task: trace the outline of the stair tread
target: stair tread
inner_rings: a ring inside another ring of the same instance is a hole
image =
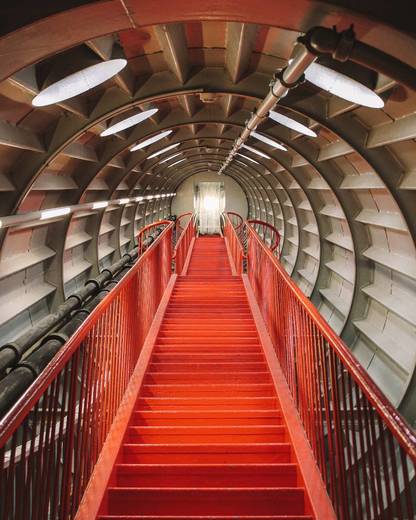
[[[187,275],[177,277],[130,420],[98,520],[209,520],[245,519],[256,520],[314,520],[305,511],[306,497],[283,416],[241,277],[232,276],[224,239],[220,237],[202,237],[195,240]]]

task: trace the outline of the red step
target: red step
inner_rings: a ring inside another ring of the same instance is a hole
[[[223,239],[205,237],[196,239],[187,276],[178,277],[159,332],[139,396],[136,401],[120,454],[98,518],[102,520],[231,520],[312,520],[287,431],[241,278],[232,276]]]
[[[216,464],[196,464],[192,465],[164,464],[119,464],[116,468],[116,481],[118,487],[171,487],[173,481],[176,487],[232,487],[274,487],[278,486],[295,487],[297,482],[297,466],[292,463],[283,463],[279,464],[230,464],[226,465]]]

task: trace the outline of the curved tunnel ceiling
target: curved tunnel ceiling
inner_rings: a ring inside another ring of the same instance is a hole
[[[218,171],[252,111],[266,95],[272,75],[286,65],[296,38],[315,24],[344,28],[354,21],[359,39],[390,53],[415,67],[416,39],[398,29],[330,5],[315,2],[283,3],[278,12],[273,2],[266,2],[261,13],[245,2],[213,12],[201,3],[196,10],[185,1],[156,11],[137,2],[106,1],[102,2],[75,2],[72,10],[38,20],[0,38],[0,51],[5,50],[0,72],[0,217],[82,203],[130,198],[131,202],[77,212],[69,216],[0,229],[0,302],[2,309],[0,332],[4,344],[55,308],[69,294],[132,246],[135,232],[146,223],[170,214],[171,196],[155,197],[175,192],[185,179],[201,171]],[[270,156],[266,159],[245,148],[225,171],[241,185],[249,203],[249,216],[273,223],[282,234],[281,256],[284,267],[352,350],[383,390],[411,421],[415,397],[416,333],[416,258],[414,241],[416,233],[416,93],[375,72],[345,63],[339,69],[377,91],[386,103],[383,109],[369,109],[349,103],[304,83],[279,102],[277,110],[314,130],[319,135],[312,139],[266,120],[258,129],[261,133],[283,144],[289,151],[274,150],[251,137],[247,143]],[[86,93],[49,107],[33,107],[32,101],[39,91],[69,74],[110,59],[127,59],[128,65],[112,79]],[[99,134],[111,125],[151,107],[159,110],[143,123],[108,137]],[[165,130],[172,130],[172,134],[147,148],[130,152],[132,145]],[[178,142],[179,146],[148,160],[154,152]],[[151,200],[136,201],[136,196],[155,195]]]

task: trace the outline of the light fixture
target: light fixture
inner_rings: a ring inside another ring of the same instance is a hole
[[[93,209],[99,209],[107,207],[109,203],[107,202],[109,201],[101,201],[93,203],[92,208]]]
[[[250,135],[263,142],[275,148],[285,151],[287,151],[287,150],[284,146],[273,140],[254,131],[253,132],[252,130]]]
[[[70,75],[52,84],[38,94],[32,101],[32,106],[46,106],[64,101],[80,94],[88,91],[106,81],[122,70],[128,64],[125,59],[116,59],[105,61],[88,67]]]
[[[100,133],[101,137],[109,136],[124,130],[133,126],[149,118],[159,110],[156,108],[153,109],[150,109],[137,114],[123,120],[107,128],[107,129]]]
[[[167,166],[169,167],[169,168],[174,166],[186,160],[187,159],[182,159],[180,160],[175,162]]]
[[[162,164],[176,157],[181,155],[184,152],[179,152],[177,153],[172,155],[160,161],[159,164]]]
[[[256,154],[260,156],[261,157],[268,159],[272,159],[269,156],[253,147],[252,147],[248,145],[244,144],[241,146]]]
[[[55,208],[49,210],[41,211],[40,220],[44,220],[57,217],[63,216],[69,214],[71,211],[70,207],[63,207],[59,208]]]
[[[131,152],[144,148],[151,145],[152,144],[169,135],[174,131],[172,130],[168,130],[163,132],[162,132],[152,137],[147,139],[136,145],[130,149]]]
[[[316,63],[312,63],[305,71],[305,79],[318,87],[350,102],[372,108],[383,108],[384,102],[375,92],[353,79],[332,69]]]
[[[129,203],[130,202],[130,198],[120,198],[122,199],[118,199],[120,200],[118,201],[120,205],[124,205]]]
[[[249,166],[245,163],[241,161],[236,159],[235,162],[236,162],[246,167],[247,167]]]
[[[237,156],[238,155],[244,158],[245,159],[250,161],[258,165],[259,165],[258,161],[255,160],[245,155],[240,153],[241,152],[237,152]]]
[[[144,200],[144,197],[142,196],[137,196],[135,199],[136,202],[139,202]]]
[[[164,153],[180,145],[182,143],[175,143],[156,152],[148,156],[147,159],[151,159]]]
[[[274,111],[269,111],[269,118],[276,122],[293,130],[307,136],[313,137],[317,137],[317,134],[312,130],[306,126],[282,114],[278,113]]]

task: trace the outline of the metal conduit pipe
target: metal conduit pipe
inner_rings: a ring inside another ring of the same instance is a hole
[[[298,38],[287,67],[282,70],[272,84],[270,91],[247,122],[241,135],[235,142],[232,149],[218,173],[222,174],[251,133],[276,105],[280,99],[287,95],[289,90],[296,87],[302,82],[304,73],[308,66],[312,63],[321,55],[330,54],[334,60],[343,62],[349,60],[383,74],[415,91],[416,89],[416,79],[413,68],[405,63],[371,46],[356,40],[352,27],[342,32],[323,27],[314,27],[304,35]]]
[[[108,268],[104,269],[97,278],[88,282],[96,285],[96,295],[84,306],[76,309],[75,312],[70,311],[70,320],[58,331],[46,335],[38,347],[22,361],[17,364],[0,382],[0,418],[5,414],[23,393],[35,380],[60,349],[88,316],[92,310],[96,307],[134,264],[134,261],[138,254],[139,249],[135,248],[129,252],[124,254],[120,260]],[[148,236],[144,242],[145,247],[149,246],[164,229],[160,227],[155,229],[152,235]],[[102,282],[100,288],[97,281],[99,277]],[[31,347],[37,341],[30,343]],[[105,274],[106,280],[102,280]]]
[[[47,334],[52,330],[62,324],[72,316],[73,311],[77,310],[87,301],[91,298],[121,270],[139,256],[137,247],[124,254],[120,260],[109,267],[104,269],[96,278],[88,280],[83,287],[68,297],[66,301],[59,306],[55,313],[49,315],[44,318],[35,326],[14,340],[0,347],[0,374],[7,369],[16,365],[25,353]],[[147,248],[161,232],[162,228],[156,228],[153,234],[146,238],[144,244]]]
[[[355,34],[352,28],[339,33],[336,30],[323,27],[316,27],[307,32],[304,37],[299,38],[309,51],[317,55],[330,54],[334,60],[343,62],[349,60],[380,73],[407,87],[412,90],[416,91],[416,77],[414,68],[398,59],[376,48],[359,41],[355,39]]]
[[[281,98],[287,95],[289,89],[296,87],[303,79],[303,74],[307,67],[317,59],[316,55],[310,52],[306,46],[298,43],[294,48],[290,62],[286,68],[281,72],[280,77],[275,80],[271,85],[270,91],[265,98],[260,104],[247,122],[240,137],[236,140],[231,151],[217,174],[221,175],[244,143],[250,136],[251,131],[255,129],[268,115],[269,111],[273,109]]]

